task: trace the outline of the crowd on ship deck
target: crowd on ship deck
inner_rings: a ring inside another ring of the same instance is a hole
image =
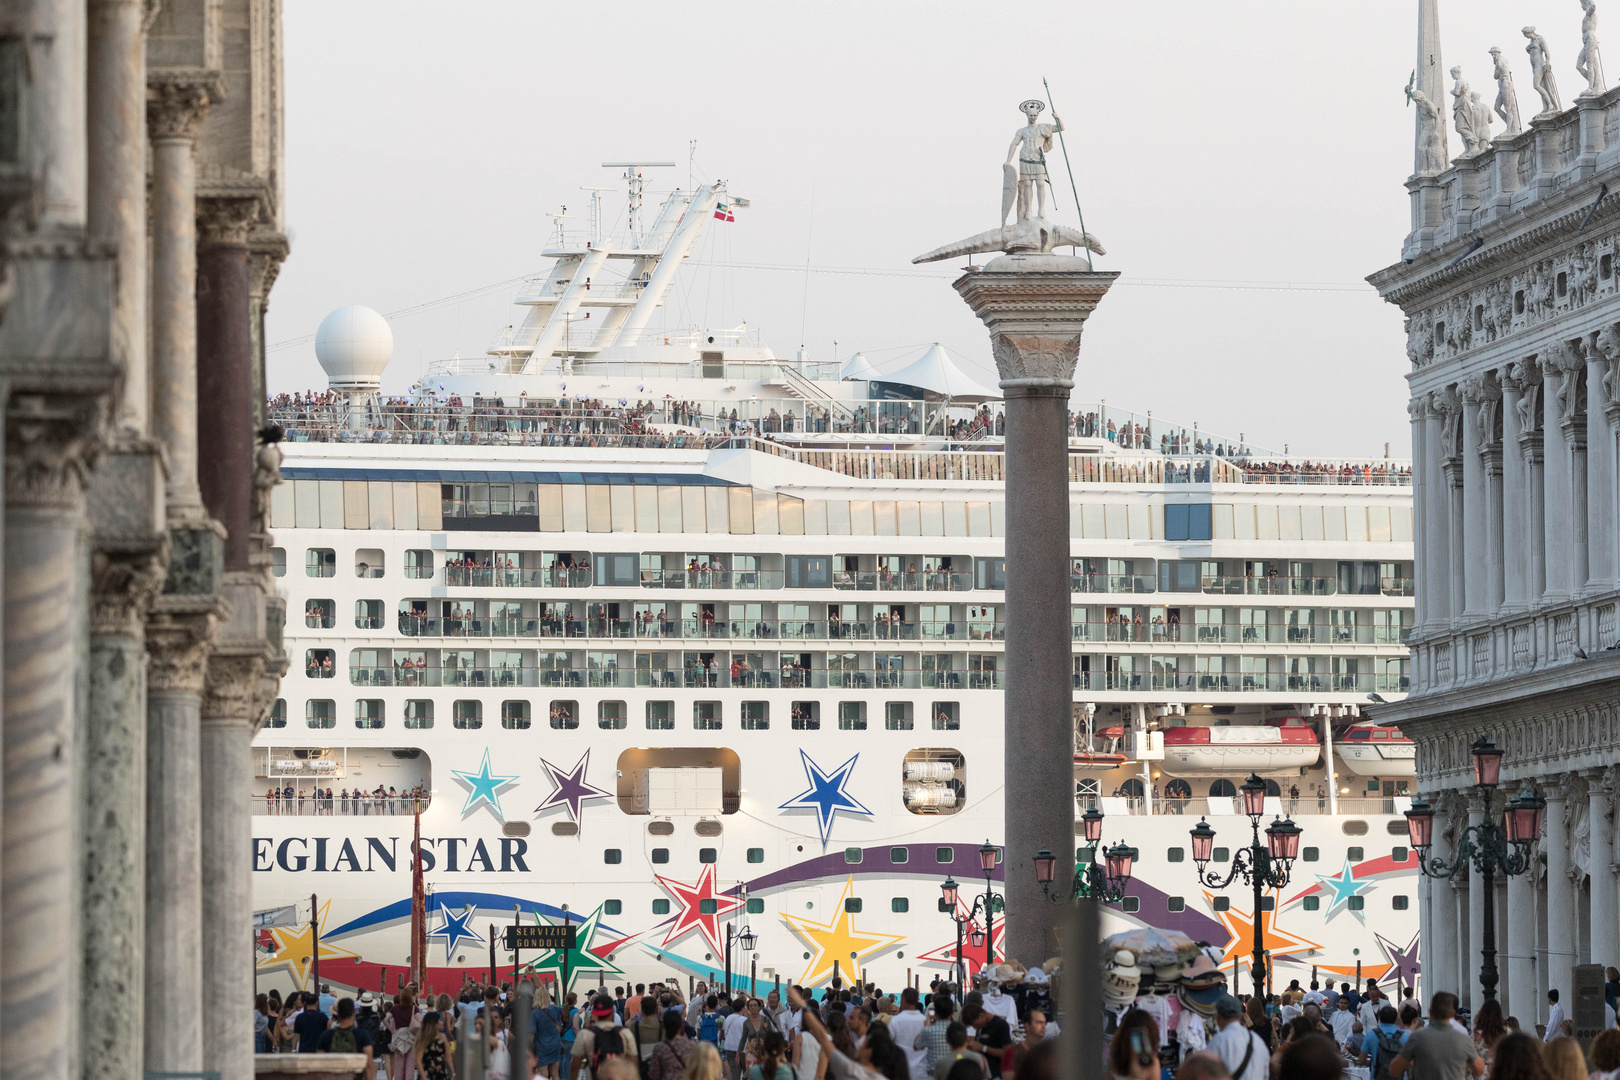
[[[274,815],[309,815],[313,816],[391,814],[426,811],[430,801],[430,795],[425,785],[419,784],[402,789],[392,786],[379,785],[372,790],[342,788],[337,794],[331,786],[308,789],[288,783],[280,787],[272,785],[264,794],[265,812]]]

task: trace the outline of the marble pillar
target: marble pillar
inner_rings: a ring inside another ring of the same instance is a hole
[[[1462,391],[1462,425],[1458,440],[1458,453],[1461,459],[1462,489],[1461,536],[1458,557],[1464,571],[1463,590],[1463,615],[1470,618],[1480,618],[1489,613],[1488,584],[1492,565],[1487,554],[1487,510],[1486,481],[1484,462],[1477,450],[1478,432],[1482,405],[1484,401],[1483,379],[1477,377],[1468,381]]]
[[[1570,886],[1570,861],[1567,801],[1569,793],[1567,780],[1543,780],[1542,793],[1546,801],[1544,850],[1547,855],[1547,986],[1558,990],[1561,1002],[1572,1002],[1572,966],[1575,960],[1577,930],[1574,920],[1573,897]]]
[[[1516,1015],[1525,1023],[1532,1023],[1539,997],[1535,970],[1536,948],[1535,928],[1537,924],[1535,870],[1508,878],[1505,913],[1499,924],[1506,930],[1499,940],[1499,968],[1503,978],[1501,994],[1505,1015]]]
[[[116,415],[119,426],[139,436],[147,432],[149,407],[147,359],[147,287],[146,88],[144,20],[147,14],[146,0],[88,0],[89,95],[88,99],[89,157],[88,239],[112,249],[117,266],[111,338],[112,356],[122,372],[122,396]]]
[[[1514,365],[1515,377],[1522,389],[1518,407],[1518,441],[1525,478],[1525,515],[1522,523],[1527,608],[1542,596],[1547,586],[1545,432],[1543,421],[1542,397],[1546,388],[1542,368],[1532,357]]]
[[[1412,495],[1415,526],[1413,532],[1415,565],[1426,569],[1415,590],[1414,601],[1414,631],[1421,632],[1427,628],[1430,618],[1430,605],[1426,580],[1426,571],[1428,554],[1426,526],[1429,491],[1426,483],[1422,482],[1422,468],[1427,454],[1426,427],[1427,395],[1420,395],[1409,400],[1408,410],[1411,430],[1413,473],[1418,482],[1413,485]]]
[[[1450,585],[1452,575],[1450,554],[1452,538],[1450,525],[1451,493],[1442,464],[1446,439],[1444,416],[1435,395],[1431,395],[1425,415],[1424,457],[1420,479],[1425,489],[1426,514],[1423,520],[1427,561],[1419,577],[1427,597],[1430,631],[1441,631],[1450,627],[1453,613]]]
[[[147,627],[150,684],[148,693],[145,984],[145,1070],[152,1072],[198,1072],[202,1067],[204,1002],[202,957],[200,712],[207,658],[213,632],[214,614],[198,612],[191,602],[165,595],[157,597]],[[207,1013],[210,1023],[223,1021],[210,1005]]]
[[[198,481],[197,418],[196,182],[194,153],[196,138],[211,101],[209,86],[191,78],[159,78],[153,75],[148,90],[148,117],[152,149],[151,191],[152,209],[152,432],[167,451],[169,470],[168,501],[171,518],[193,525],[204,517]]]
[[[1610,966],[1620,966],[1620,898],[1613,869],[1615,830],[1613,815],[1613,798],[1618,784],[1613,767],[1583,771],[1588,789],[1590,903],[1589,942],[1590,962]]]
[[[1588,494],[1587,432],[1585,412],[1577,412],[1560,423],[1569,457],[1570,502],[1571,512],[1568,522],[1568,546],[1567,589],[1570,596],[1577,597],[1585,593],[1590,574],[1588,515],[1580,509],[1587,506]],[[1581,393],[1584,388],[1572,387],[1571,393]],[[1573,382],[1576,377],[1572,374],[1567,377]]]
[[[1522,432],[1520,406],[1524,386],[1514,365],[1501,370],[1502,402],[1502,540],[1503,590],[1502,609],[1504,613],[1518,613],[1528,609],[1531,594],[1529,580],[1529,498],[1527,461],[1520,442]]]
[[[1588,571],[1587,593],[1609,592],[1620,586],[1620,567],[1616,563],[1615,537],[1620,531],[1616,526],[1617,505],[1615,499],[1617,476],[1615,433],[1605,409],[1604,378],[1611,364],[1594,344],[1586,352],[1587,368],[1585,412],[1587,428],[1586,488],[1587,503]],[[1613,642],[1597,642],[1600,649]]]
[[[1542,595],[1543,603],[1557,603],[1570,597],[1571,569],[1574,556],[1573,533],[1573,478],[1571,472],[1574,458],[1569,427],[1564,424],[1559,401],[1565,395],[1571,376],[1564,369],[1559,350],[1567,351],[1563,345],[1555,345],[1545,363],[1544,418],[1543,424],[1545,501],[1544,512],[1545,585]]]
[[[1479,951],[1472,937],[1469,915],[1471,890],[1468,877],[1459,875],[1449,880],[1453,913],[1448,932],[1455,940],[1456,969],[1453,978],[1462,1008],[1470,1008],[1469,1002],[1477,996],[1477,977]]]
[[[1466,959],[1465,967],[1471,967],[1475,977],[1465,979],[1460,996],[1465,1007],[1475,1008],[1481,999],[1481,991],[1477,975],[1481,964],[1485,922],[1485,879],[1470,863],[1467,873],[1467,901],[1466,918],[1461,921],[1466,933],[1466,947],[1463,954]],[[1470,792],[1467,799],[1467,821],[1470,828],[1484,822],[1484,802],[1476,793]]]
[[[0,805],[0,957],[0,1079],[77,1080],[82,919],[80,791],[84,729],[80,688],[85,680],[86,530],[84,487],[100,419],[96,412],[36,395],[12,395],[6,416],[4,560],[4,763]]]
[[[1430,925],[1435,932],[1430,951],[1434,966],[1424,968],[1425,989],[1428,994],[1443,990],[1455,993],[1459,990],[1455,907],[1455,893],[1449,879],[1435,879],[1432,884],[1432,906]],[[1444,808],[1445,800],[1436,800],[1437,813],[1433,846],[1434,858],[1448,865],[1455,856],[1455,848]]]
[[[1066,412],[1084,324],[1118,273],[1090,271],[1082,259],[1055,255],[1007,255],[961,276],[953,285],[988,328],[1006,402],[1007,437],[1006,654],[1005,858],[1008,955],[1030,965],[1057,953],[1058,909],[1046,901],[1034,874],[1033,857],[1043,847],[1057,855],[1057,882],[1072,878],[1075,844],[1069,572],[1069,478]]]

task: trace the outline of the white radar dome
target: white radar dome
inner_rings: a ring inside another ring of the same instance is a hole
[[[392,332],[386,320],[374,310],[360,305],[350,305],[333,310],[321,323],[316,333],[315,347],[318,360],[328,376],[330,389],[353,392],[375,391],[379,389],[381,376],[390,360],[394,342]]]

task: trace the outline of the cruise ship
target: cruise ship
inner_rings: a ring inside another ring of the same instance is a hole
[[[518,296],[519,314],[482,356],[432,363],[403,398],[378,393],[393,338],[384,319],[362,308],[338,309],[316,336],[329,390],[272,401],[286,456],[272,502],[275,569],[287,597],[290,674],[255,747],[254,848],[259,986],[396,989],[410,964],[414,850],[426,885],[426,982],[437,991],[520,968],[582,988],[676,977],[757,986],[863,978],[885,988],[973,971],[1001,956],[1002,920],[972,915],[974,897],[1001,884],[1003,743],[1003,457],[998,394],[937,345],[879,368],[858,354],[837,365],[777,356],[747,328],[671,327],[665,305],[683,261],[746,205],[719,182],[671,192],[645,213],[641,173],[630,168],[628,218],[609,231],[598,206],[580,235],[559,226],[545,254],[555,264]],[[1165,927],[1218,947],[1242,988],[1258,917],[1279,990],[1292,978],[1415,980],[1418,873],[1403,819],[1415,758],[1399,730],[1362,721],[1359,706],[1406,691],[1413,555],[1410,475],[1404,461],[1294,461],[1160,416],[1074,402],[1070,437],[1074,766],[1077,849],[1083,861],[1120,842],[1137,850],[1126,896],[1105,908],[1104,928]],[[1239,789],[1254,774],[1266,784],[1264,821],[1289,816],[1304,830],[1290,883],[1255,907],[1247,887],[1211,888],[1189,855],[1189,831],[1203,818],[1218,831],[1208,872],[1223,875],[1251,835]],[[511,923],[575,926],[574,947],[511,953],[502,936]],[[1102,844],[1086,844],[1081,816],[1102,812]]]

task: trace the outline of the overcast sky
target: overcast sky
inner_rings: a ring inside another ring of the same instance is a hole
[[[473,296],[391,319],[397,346],[383,388],[402,391],[431,359],[481,354],[497,330],[518,318],[515,285],[474,291],[549,268],[540,252],[558,206],[583,212],[586,185],[619,187],[610,159],[673,159],[649,191],[687,183],[689,155],[698,182],[719,178],[752,203],[732,224],[713,223],[663,313],[666,326],[749,324],[781,356],[803,345],[816,361],[863,351],[881,368],[894,368],[939,340],[984,380],[994,378],[985,330],[948,285],[960,260],[912,268],[915,254],[997,225],[1001,165],[1025,100],[1050,79],[1087,225],[1110,250],[1097,265],[1123,274],[1086,326],[1074,398],[1118,405],[1297,454],[1408,454],[1402,318],[1361,280],[1396,259],[1408,224],[1413,120],[1401,93],[1415,62],[1416,1],[1125,0],[982,4],[951,0],[733,4],[348,1],[286,5],[287,215],[293,249],[272,294],[267,335],[272,391],[325,387],[309,338],[328,310],[354,302],[390,313],[475,291]],[[1535,22],[1548,39],[1566,106],[1583,84],[1573,70],[1581,14],[1576,0],[1441,0],[1443,58],[1493,101],[1488,47],[1501,45],[1513,65],[1525,117],[1536,111],[1521,26]],[[1061,154],[1053,153],[1059,222],[1077,223]],[[1605,27],[1620,51],[1620,4]]]

